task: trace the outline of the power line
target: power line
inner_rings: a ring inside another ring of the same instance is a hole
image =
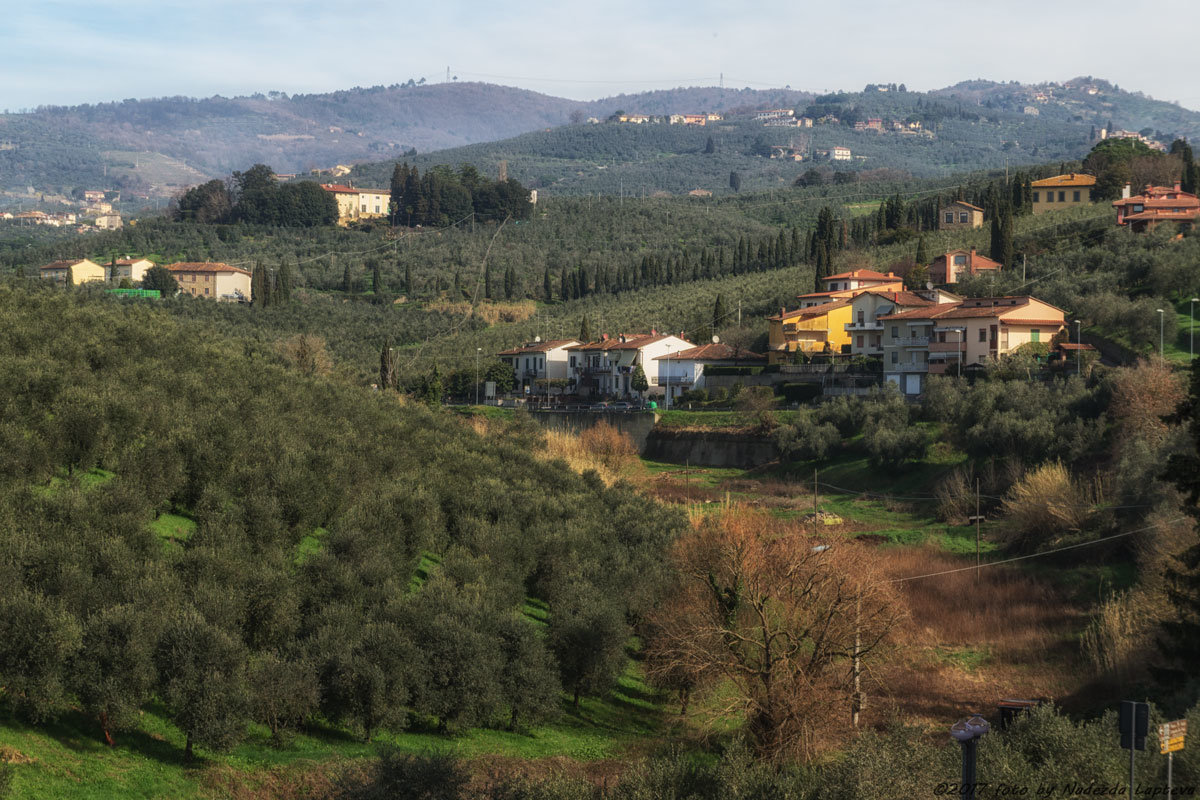
[[[903,583],[916,580],[968,571],[977,570],[1045,556],[1118,539],[1156,528],[1159,524],[1155,524],[1085,542],[1065,546],[1037,553],[1013,557],[992,562],[902,578],[890,579],[887,583]],[[1179,517],[1160,524],[1168,525],[1188,519],[1185,517]]]

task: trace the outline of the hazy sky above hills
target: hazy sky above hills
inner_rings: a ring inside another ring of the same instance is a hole
[[[330,0],[41,0],[28,4],[5,0],[0,31],[0,109],[104,101],[130,97],[235,95],[272,90],[300,93],[406,82],[409,78],[445,81],[447,64],[459,79],[503,83],[579,100],[684,85],[716,85],[721,72],[730,87],[857,90],[871,82],[903,82],[913,90],[937,89],[972,77],[1026,82],[1059,81],[1088,74],[1191,108],[1200,108],[1200,84],[1195,83],[1195,33],[1200,22],[1200,0],[1162,0],[1144,8],[1113,0],[1009,0],[1001,3],[955,0],[862,0],[852,3],[769,0],[746,4],[729,0],[566,2],[439,0],[434,3],[367,3]]]

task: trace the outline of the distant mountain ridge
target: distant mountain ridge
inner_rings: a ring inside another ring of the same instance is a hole
[[[0,162],[0,189],[13,184],[62,188],[74,182],[106,177],[106,151],[126,154],[123,160],[133,162],[137,153],[156,153],[179,161],[207,175],[220,175],[261,162],[284,174],[400,155],[413,147],[422,152],[505,138],[567,123],[573,114],[606,116],[621,108],[654,115],[802,102],[812,94],[788,90],[684,88],[582,102],[516,88],[483,83],[457,82],[431,85],[359,88],[329,93],[287,96],[279,93],[246,97],[197,99],[177,97],[65,107],[44,107],[30,113],[0,115]],[[172,188],[168,185],[139,187],[146,191]],[[65,162],[66,170],[53,170],[49,164]]]
[[[804,108],[815,95],[787,88],[760,90],[692,87],[620,95],[593,101],[578,101],[507,86],[470,82],[361,88],[318,94],[257,94],[249,97],[196,99],[177,97],[65,107],[44,107],[28,113],[0,115],[0,191],[65,192],[80,188],[124,189],[129,194],[168,195],[204,176],[219,176],[262,162],[284,174],[337,165],[395,160],[414,148],[421,153],[497,141],[561,126],[580,117],[604,118],[616,111],[651,114],[741,110],[768,107]],[[1074,151],[1081,131],[1111,121],[1115,127],[1197,137],[1200,132],[1200,113],[1118,89],[1104,80],[1081,78],[1066,82],[1031,85],[974,80],[923,95],[960,106],[981,105],[980,113],[1018,114],[1036,112],[1044,121],[1067,126]],[[864,109],[875,105],[873,92],[851,93]]]

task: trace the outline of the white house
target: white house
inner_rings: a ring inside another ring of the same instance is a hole
[[[533,385],[540,380],[565,380],[569,378],[567,348],[581,343],[576,339],[552,340],[542,341],[536,338],[535,341],[498,353],[499,359],[513,368],[517,386]]]
[[[660,384],[672,390],[672,399],[685,390],[705,388],[705,379],[704,368],[709,365],[726,366],[761,366],[766,364],[767,360],[766,356],[746,350],[735,348],[723,343],[712,343],[657,357]]]
[[[574,379],[576,393],[584,395],[616,396],[625,397],[640,394],[644,396],[665,394],[668,388],[665,371],[660,375],[660,361],[655,359],[671,352],[680,353],[694,346],[679,336],[660,334],[653,331],[649,334],[608,336],[604,335],[597,341],[568,347],[568,370],[570,378]],[[631,386],[638,367],[645,373],[649,388],[643,393],[636,392]],[[677,395],[679,389],[672,384],[671,390]]]

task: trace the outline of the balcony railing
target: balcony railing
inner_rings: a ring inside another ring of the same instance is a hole
[[[931,355],[934,353],[949,353],[953,354],[965,351],[965,342],[944,342],[932,341],[928,344]]]
[[[851,332],[880,331],[884,330],[884,326],[881,322],[873,321],[864,321],[860,322],[853,322],[844,324],[844,330]]]
[[[921,337],[908,337],[895,340],[898,345],[904,347],[924,347],[929,345],[930,343],[929,337]]]
[[[675,375],[671,376],[659,376],[658,381],[659,385],[679,386],[684,385],[691,385],[693,382],[693,378],[686,376]]]
[[[929,369],[929,365],[925,362],[913,363],[909,362],[889,366],[888,371],[904,373],[926,373]]]

